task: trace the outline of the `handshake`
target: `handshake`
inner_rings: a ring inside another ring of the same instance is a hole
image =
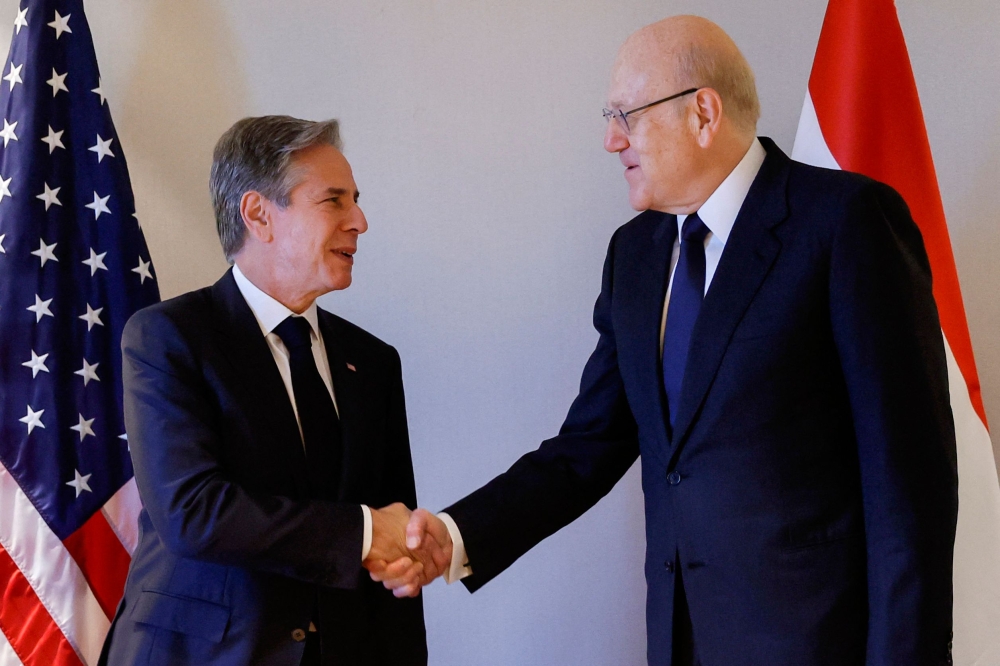
[[[451,537],[446,526],[438,517],[423,509],[418,509],[412,512],[402,503],[396,503],[380,509],[371,509],[372,523],[372,544],[367,557],[363,563],[373,580],[380,582],[397,597],[415,597],[421,589],[446,572],[451,565],[453,546]]]

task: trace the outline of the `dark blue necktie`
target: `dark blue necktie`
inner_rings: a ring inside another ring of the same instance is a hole
[[[664,334],[662,363],[663,367],[663,381],[668,403],[670,427],[672,432],[679,408],[684,374],[691,341],[692,332],[700,310],[705,290],[706,266],[704,242],[709,230],[695,213],[685,219],[682,227],[678,261],[674,273]]]
[[[305,447],[311,494],[316,499],[336,499],[342,453],[341,426],[331,395],[319,373],[312,350],[311,326],[304,317],[289,316],[272,331],[280,337],[288,350],[294,397]]]

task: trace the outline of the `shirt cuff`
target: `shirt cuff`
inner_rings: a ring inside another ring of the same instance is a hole
[[[373,536],[373,531],[371,511],[367,505],[362,504],[361,507],[363,514],[363,525],[362,563],[367,559],[371,549]]]
[[[437,514],[438,518],[442,520],[447,528],[452,541],[452,560],[449,568],[444,574],[445,581],[449,584],[453,583],[471,575],[473,572],[467,561],[467,555],[465,550],[464,543],[459,528],[453,519],[449,514],[442,512]]]

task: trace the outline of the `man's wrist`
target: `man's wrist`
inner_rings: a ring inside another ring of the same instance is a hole
[[[371,550],[373,535],[373,524],[371,510],[367,505],[361,504],[363,516],[363,533],[362,554],[361,561],[364,562],[367,558]]]
[[[453,518],[444,511],[436,515],[445,525],[452,541],[452,559],[449,567],[443,574],[445,581],[449,584],[470,576],[473,572],[467,561],[467,557],[461,533]]]

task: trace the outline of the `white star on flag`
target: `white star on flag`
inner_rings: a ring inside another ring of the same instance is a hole
[[[49,304],[54,300],[50,298],[50,299],[43,301],[41,299],[37,293],[35,296],[35,304],[26,308],[27,310],[36,313],[36,323],[39,323],[44,316],[48,316],[53,317],[53,315],[49,308]]]
[[[56,148],[61,148],[65,149],[65,147],[61,140],[62,135],[64,134],[64,130],[55,132],[49,124],[48,129],[48,135],[40,140],[49,146],[49,152],[51,155]]]
[[[32,371],[32,378],[35,378],[39,372],[49,372],[49,370],[45,364],[45,361],[49,355],[48,353],[38,356],[33,349],[31,352],[32,357],[30,361],[22,363],[22,366],[30,368]]]
[[[128,442],[128,437],[127,433],[123,433],[123,434],[118,436],[118,438],[126,442],[127,446],[127,450],[131,451],[130,450],[130,445]]]
[[[21,422],[26,424],[28,428],[28,434],[30,434],[35,427],[45,428],[44,424],[42,423],[41,418],[45,410],[43,409],[35,413],[29,404],[27,407],[27,415],[19,420]]]
[[[5,238],[5,234],[0,234],[0,254],[6,254],[6,250],[3,246],[3,242]]]
[[[103,197],[99,197],[96,191],[94,193],[94,201],[90,204],[85,205],[86,208],[94,210],[95,214],[95,220],[99,218],[102,213],[111,213],[110,209],[106,205],[110,197],[110,195]]]
[[[106,102],[106,98],[104,93],[103,93],[101,80],[99,78],[99,84],[97,88],[91,90],[91,92],[98,94],[100,96],[101,104],[103,106]]]
[[[12,180],[12,177],[5,179],[4,180],[0,174],[0,201],[2,201],[4,196],[12,197],[9,186]]]
[[[92,425],[96,418],[86,419],[85,420],[82,414],[78,414],[79,418],[78,425],[69,427],[70,429],[79,433],[81,443],[87,435],[96,436],[92,428]]]
[[[14,66],[11,60],[10,67],[10,72],[2,78],[9,82],[11,92],[13,90],[15,85],[19,83],[23,83],[20,74],[23,64],[18,66]]]
[[[83,360],[83,367],[79,370],[73,373],[82,377],[83,377],[84,385],[87,386],[91,380],[100,381],[100,380],[96,372],[99,363],[89,364],[85,358]]]
[[[31,255],[40,257],[41,265],[43,268],[47,260],[50,260],[58,262],[58,260],[54,254],[54,249],[58,243],[54,243],[50,245],[45,244],[44,239],[40,239],[40,248],[30,253]]]
[[[4,142],[4,147],[6,147],[11,140],[17,141],[18,139],[14,131],[19,123],[16,121],[11,125],[5,117],[4,119],[4,126],[2,131],[0,131],[0,137],[2,137]]]
[[[14,24],[16,34],[19,34],[21,28],[29,26],[26,20],[27,8],[19,10],[19,11],[15,19]]]
[[[78,318],[87,322],[88,326],[88,331],[90,331],[94,325],[104,326],[103,322],[99,318],[101,311],[102,313],[103,308],[99,308],[95,310],[87,303],[87,313],[78,317]]]
[[[51,205],[62,205],[57,196],[61,188],[62,187],[50,188],[47,183],[44,183],[44,192],[36,197],[44,202],[46,211],[48,210]]]
[[[68,74],[68,72],[61,75],[58,75],[54,67],[52,70],[52,78],[45,82],[52,87],[54,98],[60,90],[68,93],[68,89],[65,84],[65,80]]]
[[[144,262],[140,256],[139,259],[139,265],[135,268],[131,269],[132,272],[135,272],[140,275],[141,279],[141,285],[145,280],[146,278],[153,279],[153,277],[149,269],[152,262]]]
[[[92,492],[91,488],[89,487],[88,482],[92,475],[93,474],[81,475],[78,470],[75,470],[75,477],[73,481],[66,482],[66,485],[73,487],[76,492],[77,499],[83,491]]]
[[[64,32],[69,33],[73,31],[69,28],[68,21],[72,14],[67,14],[65,17],[61,16],[57,10],[54,12],[54,20],[46,25],[56,30],[56,39],[58,40]]]
[[[107,253],[96,254],[93,248],[90,248],[90,258],[81,262],[91,268],[91,275],[94,276],[98,269],[104,270],[108,270],[106,266],[104,265],[103,260]]]
[[[97,153],[99,164],[105,156],[115,157],[114,153],[110,150],[110,145],[114,138],[110,138],[106,140],[102,140],[101,136],[98,133],[97,138],[97,144],[87,149],[90,151]]]

